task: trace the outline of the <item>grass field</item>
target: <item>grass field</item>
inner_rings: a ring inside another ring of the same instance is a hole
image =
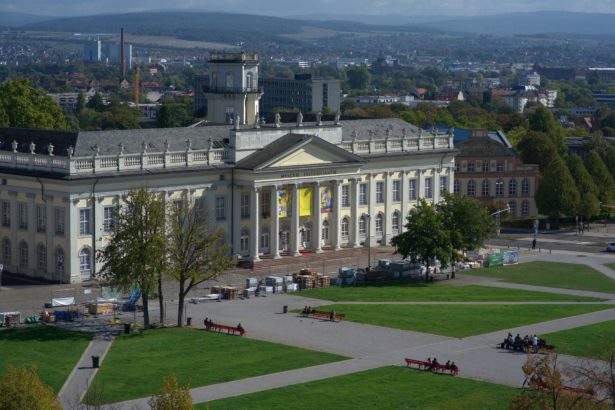
[[[510,387],[455,377],[433,374],[401,367],[390,366],[352,374],[255,393],[211,402],[195,406],[196,409],[220,410],[225,409],[292,409],[296,410],[319,409],[446,409],[507,409],[511,398],[520,391]]]
[[[329,311],[333,309],[338,313],[346,313],[346,319],[351,321],[387,327],[461,338],[500,330],[504,332],[511,328],[611,308],[610,305],[459,305],[386,305],[336,304],[314,307],[318,310]]]
[[[615,348],[615,320],[575,328],[544,335],[547,343],[555,345],[557,352],[577,356],[601,359],[607,359],[610,354]]]
[[[194,329],[167,328],[147,331],[140,334],[125,335],[115,340],[96,377],[95,384],[98,389],[97,400],[103,403],[122,401],[151,395],[159,392],[164,377],[172,370],[181,384],[189,383],[193,387],[225,382],[261,375],[337,361],[346,359],[340,356],[218,333]]]
[[[611,264],[606,265],[613,270],[615,270],[615,263],[613,263]]]
[[[472,302],[495,301],[517,302],[550,301],[599,301],[600,299],[521,290],[490,287],[477,285],[455,286],[437,285],[420,283],[394,282],[390,282],[383,284],[352,286],[339,286],[301,291],[296,295],[338,302],[352,301],[373,302],[404,301],[431,301],[435,302],[452,301],[467,301]]]
[[[29,368],[36,365],[39,377],[53,388],[57,394],[90,341],[92,336],[82,332],[76,332],[50,326],[34,325],[29,327],[4,330],[0,331],[0,378],[4,375],[7,365]]]
[[[521,264],[503,267],[497,267],[463,271],[463,275],[474,275],[502,279],[506,282],[543,286],[611,293],[615,293],[615,281],[611,279],[587,265],[549,262],[531,262]]]

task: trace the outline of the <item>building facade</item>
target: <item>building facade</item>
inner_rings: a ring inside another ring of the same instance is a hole
[[[75,283],[90,279],[101,267],[94,256],[105,244],[114,227],[114,212],[122,202],[122,196],[132,188],[146,186],[163,196],[169,204],[194,203],[207,210],[212,224],[223,230],[225,242],[231,244],[233,254],[255,262],[263,258],[292,257],[302,251],[320,252],[324,249],[383,245],[402,230],[406,214],[422,197],[437,203],[444,193],[453,189],[454,150],[452,135],[423,132],[399,119],[363,120],[321,123],[302,123],[299,118],[296,123],[241,126],[210,126],[191,128],[100,131],[74,133],[0,128],[0,208],[3,212],[0,227],[0,257],[6,271],[55,281]]]
[[[488,205],[499,210],[510,207],[510,217],[520,217],[527,218],[534,217],[538,214],[534,198],[540,174],[538,165],[530,164],[523,164],[514,150],[506,146],[501,142],[491,138],[485,130],[475,130],[470,137],[457,144],[459,151],[455,159],[455,180],[453,186],[454,193],[479,199]]]
[[[267,116],[274,114],[279,109],[296,109],[304,113],[311,112],[318,112],[328,108],[331,112],[336,112],[340,110],[341,98],[340,80],[312,78],[310,74],[296,74],[294,79],[281,79],[277,78],[269,79],[261,79],[259,83],[263,91],[263,95],[261,101],[261,113]]]

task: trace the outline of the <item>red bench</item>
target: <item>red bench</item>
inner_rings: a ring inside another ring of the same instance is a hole
[[[329,319],[330,321],[331,316],[330,312],[313,310],[307,315],[311,317],[318,318]],[[335,313],[335,319],[340,320],[341,322],[341,320],[345,319],[345,314],[341,313]]]
[[[425,370],[429,369],[433,371],[443,373],[448,372],[452,375],[458,375],[459,369],[456,365],[454,368],[448,367],[440,364],[434,365],[426,361],[417,360],[415,359],[405,358],[406,365],[409,367],[415,365],[420,369],[425,369]]]
[[[208,322],[204,324],[206,329],[207,330],[220,332],[225,331],[229,334],[233,334],[233,335],[237,333],[241,336],[243,336],[246,332],[244,328],[240,328],[221,324],[217,324],[212,322]]]

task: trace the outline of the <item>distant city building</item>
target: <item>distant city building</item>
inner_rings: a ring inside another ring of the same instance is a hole
[[[516,151],[510,147],[508,142],[500,132],[492,135],[485,130],[474,130],[470,136],[456,145],[460,152],[455,158],[455,177],[453,187],[454,193],[479,199],[485,203],[498,209],[503,209],[510,206],[510,216],[527,218],[534,217],[538,214],[534,198],[540,174],[538,165],[522,163]]]
[[[520,74],[518,77],[518,85],[521,86],[533,86],[540,87],[541,81],[540,74],[534,71],[534,72],[527,74]]]
[[[83,61],[89,63],[98,63],[102,62],[108,64],[120,64],[121,58],[121,43],[104,43],[99,40],[95,41],[90,41],[84,44],[83,51]],[[132,67],[133,63],[132,50],[132,44],[124,44],[124,50],[126,66],[128,69]]]
[[[615,104],[615,94],[611,93],[609,93],[605,90],[597,90],[599,91],[594,91],[592,92],[592,96],[598,103],[611,105]]]
[[[261,100],[261,113],[265,115],[271,115],[278,109],[296,109],[302,112],[316,112],[321,111],[326,108],[334,112],[339,111],[341,100],[341,89],[339,80],[314,78],[309,74],[296,74],[294,79],[262,79],[258,82],[263,91],[263,96]]]
[[[100,40],[96,40],[94,41],[90,41],[85,44],[83,50],[83,61],[92,63],[97,62],[102,62],[102,46]]]
[[[207,116],[207,100],[205,96],[205,87],[209,87],[209,75],[205,74],[195,75],[195,116],[199,117],[203,117]]]

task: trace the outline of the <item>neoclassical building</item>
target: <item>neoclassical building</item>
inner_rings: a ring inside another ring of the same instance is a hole
[[[16,129],[0,129],[0,205],[2,213],[0,228],[0,257],[6,271],[70,283],[89,279],[99,268],[94,256],[114,227],[114,211],[128,189],[147,185],[151,190],[163,193],[169,203],[181,205],[189,201],[207,209],[212,223],[225,231],[225,241],[232,245],[232,252],[250,260],[298,255],[302,251],[320,252],[324,249],[383,245],[403,229],[404,216],[422,197],[437,202],[443,193],[453,189],[454,149],[451,135],[423,133],[400,119],[380,119],[337,122],[279,124],[248,126],[211,126],[188,128],[83,132],[73,133]]]

